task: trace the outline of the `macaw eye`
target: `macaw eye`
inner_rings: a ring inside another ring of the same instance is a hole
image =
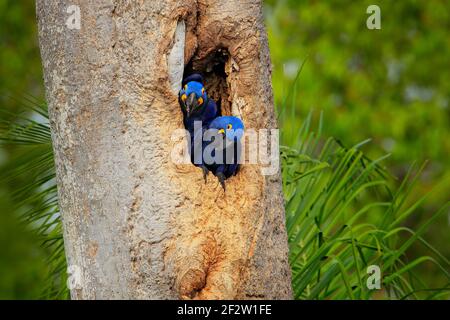
[[[230,124],[227,125],[227,130],[228,130],[232,129],[232,125]]]
[[[205,89],[203,87],[201,90],[202,95],[203,94],[205,93]]]
[[[187,83],[186,86],[185,84],[183,89],[186,91],[188,86],[187,87]]]
[[[203,99],[204,98],[200,97],[198,99],[198,105],[202,105],[203,103]]]
[[[187,96],[188,95],[184,94],[181,96],[181,99],[184,103],[187,99]]]

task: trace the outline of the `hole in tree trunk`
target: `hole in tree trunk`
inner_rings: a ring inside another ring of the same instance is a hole
[[[203,76],[205,88],[209,98],[212,98],[217,104],[219,111],[219,115],[231,115],[231,102],[229,98],[229,89],[227,81],[226,65],[230,57],[228,50],[221,48],[210,54],[206,57],[202,59],[198,59],[194,54],[194,56],[187,65],[184,70],[184,78],[194,73],[199,73]]]

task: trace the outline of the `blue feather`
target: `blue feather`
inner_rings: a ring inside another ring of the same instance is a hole
[[[206,182],[206,175],[210,171],[218,178],[225,191],[225,180],[238,172],[241,149],[241,141],[244,131],[244,124],[239,118],[232,116],[221,116],[216,104],[212,99],[208,97],[203,82],[203,78],[198,74],[192,74],[183,81],[183,88],[180,90],[179,97],[180,104],[184,115],[184,124],[191,136],[190,149],[191,162],[202,169]],[[212,149],[211,154],[213,161],[206,161],[205,148]],[[209,141],[205,141],[204,136],[207,131],[213,134],[214,138]],[[196,122],[202,123],[196,126]]]
[[[239,162],[242,150],[241,149],[241,142],[244,132],[244,124],[239,118],[232,116],[221,116],[213,120],[209,126],[209,130],[216,130],[222,134],[223,143],[221,145],[223,150],[216,150],[222,152],[222,156],[219,160],[219,163],[206,164],[206,168],[216,176],[217,176],[225,191],[225,180],[230,177],[237,174],[239,167]],[[215,156],[214,152],[213,156]]]

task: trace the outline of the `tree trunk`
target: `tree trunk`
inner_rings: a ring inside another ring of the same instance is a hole
[[[71,290],[72,299],[245,299],[249,298],[290,299],[292,294],[280,173],[268,176],[261,173],[262,164],[244,164],[237,175],[227,180],[226,193],[212,176],[204,183],[201,170],[190,164],[173,164],[170,156],[177,142],[171,138],[173,130],[183,127],[182,116],[177,97],[183,71],[198,70],[206,75],[207,89],[220,105],[224,114],[234,114],[242,118],[247,129],[276,128],[271,83],[271,69],[267,38],[263,23],[261,2],[257,0],[187,0],[146,1],[106,0],[96,1],[68,0],[53,1],[37,0],[39,36],[56,163],[59,201],[63,221],[65,246],[68,265],[80,268],[80,284]],[[74,28],[72,12],[71,5],[80,7],[80,29]]]

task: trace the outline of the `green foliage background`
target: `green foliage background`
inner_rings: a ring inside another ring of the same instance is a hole
[[[273,83],[276,103],[281,114],[282,144],[288,146],[296,145],[299,130],[311,109],[315,110],[311,123],[321,127],[322,137],[334,137],[347,146],[352,146],[369,138],[373,140],[360,148],[371,160],[392,153],[383,163],[394,177],[387,180],[391,189],[398,189],[413,161],[429,161],[406,201],[406,207],[413,205],[427,193],[427,197],[402,224],[417,230],[449,200],[450,179],[449,160],[450,144],[449,73],[450,61],[449,12],[445,1],[378,1],[382,14],[382,30],[368,30],[365,25],[367,7],[372,1],[287,1],[265,1],[265,14],[273,65]],[[41,240],[28,224],[19,223],[18,215],[29,209],[17,206],[17,190],[27,182],[37,179],[36,173],[23,172],[12,179],[0,179],[0,299],[9,298],[38,298],[49,285],[48,272],[60,264],[48,264],[53,247],[40,245]],[[1,117],[6,121],[17,120],[19,115],[29,112],[22,102],[9,98],[29,93],[41,100],[44,96],[33,1],[0,0],[0,102],[2,111],[9,111]],[[450,255],[449,214],[441,214],[422,236],[442,253],[445,261]],[[6,145],[0,148],[0,178],[20,167],[20,159],[30,152],[23,147]],[[448,279],[434,263],[421,263],[417,268],[418,276],[432,288],[448,285]],[[427,248],[418,242],[407,249],[406,256],[409,261],[428,253]],[[358,201],[365,202],[385,200],[389,195],[376,196],[367,191]],[[293,172],[284,169],[286,199],[297,190],[287,183]],[[299,158],[314,165],[328,162],[311,151],[311,159]],[[366,217],[368,223],[372,223],[380,211]],[[290,148],[284,152],[285,160],[292,156]],[[308,172],[313,166],[298,169]],[[317,119],[323,109],[323,121]],[[309,150],[304,142],[300,147]],[[309,180],[300,180],[304,186]],[[351,204],[356,210],[359,204]],[[302,65],[300,76],[295,80]],[[396,247],[390,243],[386,248]]]
[[[283,102],[300,66],[304,63],[297,85],[296,95],[292,96],[293,111],[281,126],[285,132],[282,144],[290,145],[295,136],[299,126],[311,109],[323,110],[324,120],[323,135],[335,137],[349,147],[368,138],[373,140],[361,149],[373,160],[387,153],[392,154],[384,163],[397,180],[392,183],[399,185],[413,161],[429,161],[409,201],[414,202],[427,192],[432,191],[424,206],[405,223],[409,226],[419,226],[449,198],[450,182],[450,72],[450,13],[446,0],[416,1],[322,1],[270,0],[265,2],[265,11],[273,68],[273,84],[277,106]],[[450,247],[449,217],[444,215],[429,230],[426,237],[449,257]],[[378,4],[381,9],[381,30],[370,30],[366,28],[366,8],[371,4]],[[436,285],[443,280],[433,274],[433,270],[423,265],[423,276]],[[425,253],[421,246],[415,246],[412,251],[419,254]]]
[[[24,111],[22,104],[9,97],[18,97],[24,93],[28,93],[43,99],[44,93],[40,56],[38,48],[34,1],[28,1],[0,0],[0,111],[7,111],[12,113],[1,117],[8,119],[14,119],[17,114]],[[11,182],[0,181],[0,299],[31,299],[39,297],[45,284],[47,270],[46,259],[49,252],[41,247],[35,235],[17,219],[18,212],[14,209],[15,205],[14,195],[12,190],[28,181],[30,177],[22,176]],[[5,174],[10,161],[20,152],[19,148],[11,146],[0,146],[0,175]]]
[[[374,141],[366,151],[369,156],[374,158],[386,153],[393,153],[388,164],[396,175],[402,177],[413,160],[432,160],[428,168],[423,187],[429,190],[439,179],[441,192],[436,194],[437,200],[447,200],[450,187],[449,155],[450,151],[449,131],[450,121],[449,94],[450,88],[449,58],[450,54],[450,18],[447,1],[378,1],[382,12],[382,30],[368,30],[365,25],[366,17],[365,8],[374,1],[267,1],[266,13],[270,45],[274,68],[274,86],[276,101],[280,103],[289,84],[295,77],[297,68],[307,59],[299,81],[299,91],[295,101],[299,107],[295,115],[285,128],[296,127],[311,108],[323,110],[326,124],[324,131],[327,135],[337,137],[350,145],[370,137]]]

